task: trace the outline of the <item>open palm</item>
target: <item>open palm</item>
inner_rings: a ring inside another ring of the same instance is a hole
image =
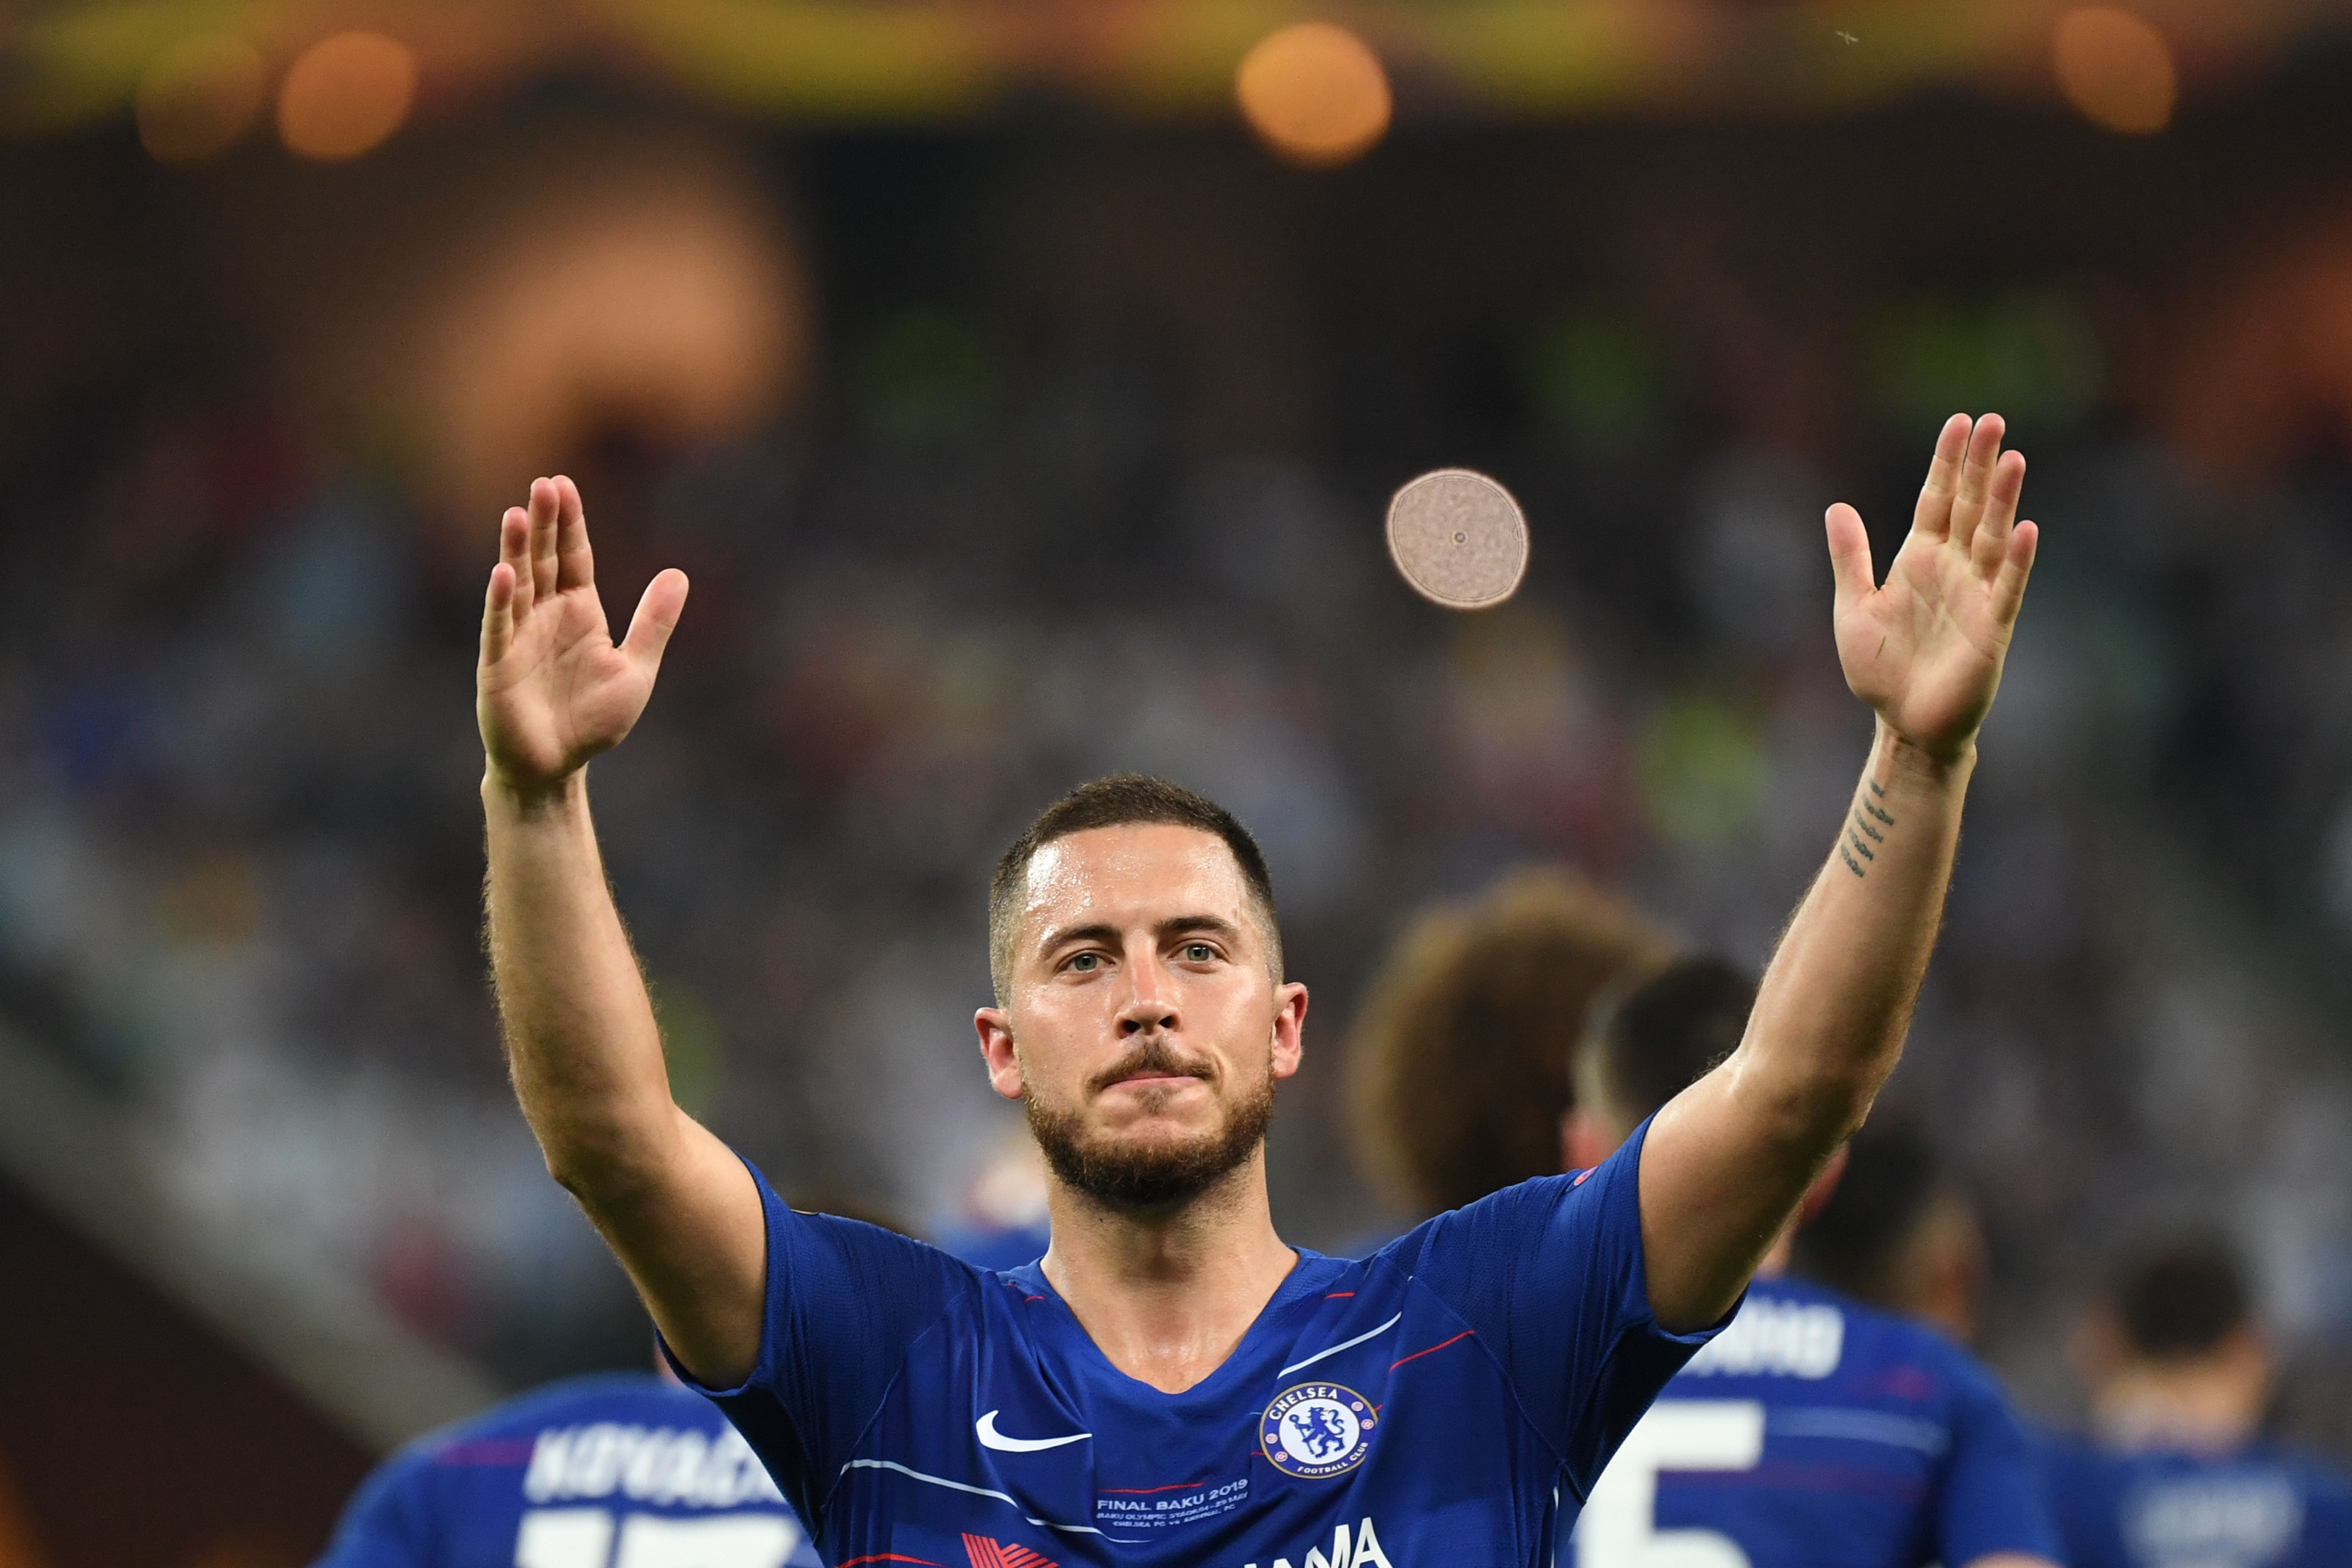
[[[1825,521],[1836,584],[1834,626],[1840,660],[1849,686],[1896,735],[1942,761],[1965,755],[1994,698],[2039,540],[2035,523],[2014,521],[2025,469],[2022,455],[2000,451],[2003,421],[1990,413],[1977,421],[1957,414],[1944,426],[1906,537],[1881,585],[1875,580],[1867,534],[1857,512],[1843,502],[1832,507]]]
[[[688,588],[684,574],[673,569],[659,574],[646,590],[625,640],[615,645],[594,584],[593,560],[580,494],[569,478],[534,480],[528,508],[510,508],[501,521],[500,560],[493,569],[487,595],[478,675],[478,717],[490,773],[511,787],[532,793],[551,788],[628,734],[648,700],[663,651],[679,618]]]

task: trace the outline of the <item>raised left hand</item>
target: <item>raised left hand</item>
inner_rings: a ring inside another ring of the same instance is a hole
[[[1938,762],[1953,763],[1967,755],[1994,698],[2036,551],[2038,527],[2014,520],[2026,466],[2022,454],[2000,449],[2005,424],[1997,413],[1974,420],[1957,414],[1942,427],[1913,524],[1883,584],[1876,584],[1867,532],[1856,510],[1842,502],[1829,508],[1825,522],[1835,579],[1834,630],[1841,664],[1851,690],[1872,707],[1888,731]]]

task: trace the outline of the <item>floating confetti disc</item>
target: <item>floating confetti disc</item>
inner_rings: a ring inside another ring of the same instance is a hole
[[[1523,578],[1528,553],[1528,533],[1523,512],[1510,493],[1491,478],[1467,469],[1449,468],[1426,473],[1403,486],[1391,501],[1387,521],[1387,541],[1394,563],[1410,585],[1431,601],[1457,610],[1495,606],[1510,597]]]

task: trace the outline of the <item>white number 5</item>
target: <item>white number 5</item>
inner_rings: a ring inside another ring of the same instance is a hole
[[[1756,1468],[1762,1457],[1765,1410],[1759,1401],[1675,1401],[1655,1405],[1633,1428],[1596,1482],[1576,1529],[1577,1568],[1751,1568],[1748,1555],[1729,1537],[1704,1529],[1657,1531],[1654,1506],[1660,1470],[1742,1470]]]
[[[621,1523],[617,1552],[610,1552],[611,1568],[782,1568],[801,1539],[795,1521],[777,1514],[740,1513],[706,1519],[677,1519],[644,1514],[630,1514]],[[605,1568],[614,1532],[613,1515],[602,1509],[550,1509],[525,1513],[515,1546],[515,1568]]]

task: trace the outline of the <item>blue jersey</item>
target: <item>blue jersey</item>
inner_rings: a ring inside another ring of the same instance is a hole
[[[1799,1279],[1758,1280],[1733,1322],[1670,1383],[1601,1479],[1561,1568],[1604,1568],[1672,1554],[1675,1562],[1716,1568],[1960,1568],[1990,1552],[2019,1552],[2061,1562],[2056,1533],[2043,1495],[2039,1458],[1990,1374],[1964,1352],[1930,1330]]]
[[[2340,1568],[2352,1562],[2352,1490],[2342,1478],[2312,1460],[2264,1444],[2218,1456],[2164,1450],[2109,1454],[2067,1441],[2052,1445],[2048,1454],[2051,1485],[2072,1568]]]
[[[1533,1181],[1431,1221],[1369,1258],[1353,1262],[1305,1251],[1227,1361],[1190,1390],[1170,1394],[1123,1374],[1106,1359],[1036,1266],[985,1272],[883,1229],[788,1210],[761,1181],[768,1230],[768,1309],[755,1371],[740,1386],[713,1394],[766,1461],[835,1567],[1033,1568],[1081,1563],[1140,1568],[1478,1568],[1548,1562],[1559,1512],[1570,1510],[1657,1391],[1708,1334],[1668,1335],[1650,1318],[1640,1240],[1637,1137],[1598,1172]]]
[[[817,1558],[804,1532],[750,1447],[708,1401],[649,1373],[604,1374],[568,1380],[505,1403],[478,1417],[417,1441],[377,1468],[353,1498],[319,1568],[815,1568]]]

